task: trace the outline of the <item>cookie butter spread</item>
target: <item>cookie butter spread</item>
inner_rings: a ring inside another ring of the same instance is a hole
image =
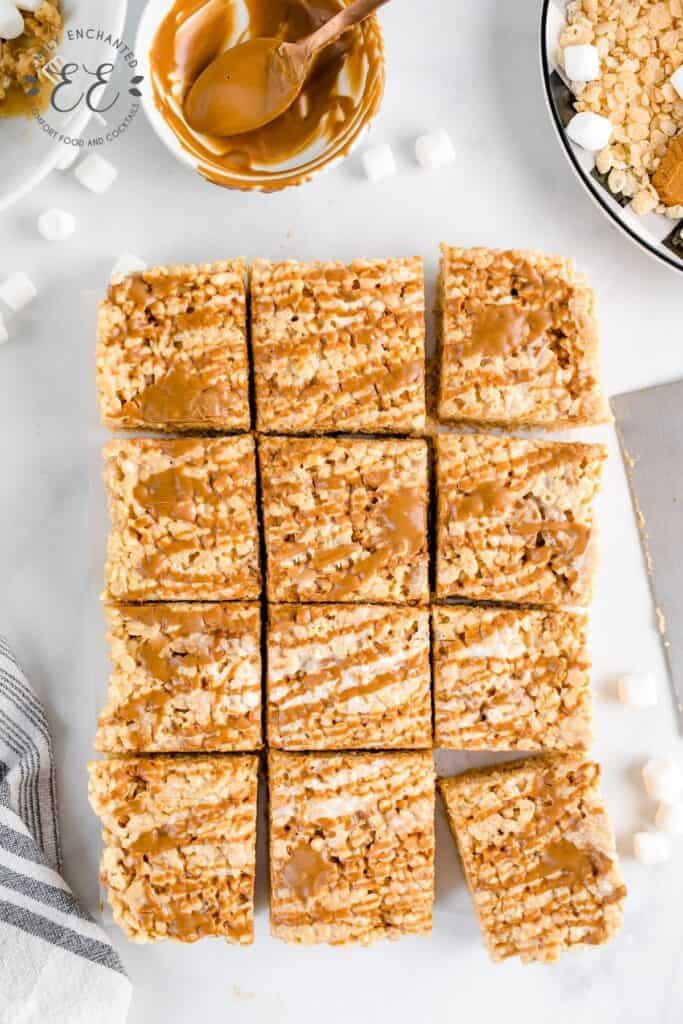
[[[205,130],[190,127],[185,112],[188,96],[195,82],[220,55],[254,37],[294,43],[312,32],[343,6],[342,0],[176,0],[157,30],[150,52],[150,68],[155,104],[185,151],[196,161],[198,171],[211,182],[228,187],[274,190],[302,182],[347,151],[380,104],[384,81],[383,45],[378,24],[373,17],[346,32],[338,41],[325,48],[314,60],[302,88],[293,105],[273,121],[253,131],[225,135],[207,133],[206,127],[230,128],[220,118],[220,95],[211,90],[211,100],[192,107],[191,120]]]

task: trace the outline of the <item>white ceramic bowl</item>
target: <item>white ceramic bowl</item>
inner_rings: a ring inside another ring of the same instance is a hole
[[[63,151],[63,144],[57,142],[47,134],[29,117],[0,119],[0,211],[6,208],[37,185],[54,167]],[[67,0],[62,0],[61,7],[66,28],[73,26],[93,27],[120,36],[125,20],[127,0]],[[91,115],[86,106],[82,105],[70,114],[60,114],[50,109],[50,125],[74,138],[83,132]],[[111,52],[100,40],[79,41],[79,58],[90,67],[97,67],[102,60],[110,59]]]
[[[350,154],[365,134],[376,112],[362,112],[347,129],[345,136],[324,144],[314,143],[301,153],[279,165],[269,166],[267,173],[246,172],[241,179],[227,187],[250,191],[274,191],[291,186],[291,177],[296,177],[298,185],[329,169]],[[141,103],[151,125],[157,135],[174,157],[197,172],[202,163],[181,144],[155,103],[151,81],[149,53],[159,25],[172,5],[173,0],[148,0],[139,22],[135,51],[140,63],[140,73],[146,78]],[[244,9],[236,21],[240,26],[244,23],[247,15]],[[234,0],[239,5],[245,6],[245,0]]]
[[[592,198],[608,218],[633,242],[666,265],[678,271],[683,271],[683,221],[675,221],[657,213],[639,217],[630,210],[630,201],[626,197],[613,195],[607,186],[604,176],[599,174],[594,165],[594,155],[574,143],[566,134],[566,126],[574,113],[572,95],[562,70],[557,68],[556,57],[559,46],[559,37],[564,25],[564,11],[567,5],[561,0],[543,0],[541,23],[541,63],[545,93],[552,120],[563,150],[573,170]]]

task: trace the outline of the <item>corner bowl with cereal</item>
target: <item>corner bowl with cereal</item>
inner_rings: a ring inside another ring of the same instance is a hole
[[[45,0],[33,11],[27,9],[22,12],[23,29],[13,40],[0,39],[0,212],[32,189],[58,165],[68,147],[60,138],[77,140],[92,115],[84,103],[62,112],[50,108],[49,125],[36,120],[49,100],[49,91],[66,57],[70,32],[78,28],[95,27],[104,36],[120,37],[125,19],[128,0],[110,0],[105,5],[98,0]],[[108,45],[95,33],[78,41],[78,59],[91,69],[110,57]]]
[[[544,87],[552,121],[571,166],[597,205],[632,241],[669,267],[683,272],[683,0],[644,0],[640,3],[616,4],[610,0],[544,0],[541,19],[541,59]]]

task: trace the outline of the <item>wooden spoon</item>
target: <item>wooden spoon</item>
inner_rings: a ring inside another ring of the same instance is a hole
[[[254,130],[274,120],[294,102],[303,86],[314,56],[348,29],[362,21],[388,0],[354,0],[308,36],[296,43],[286,42],[273,38],[254,38],[225,51],[206,68],[193,84],[185,100],[184,111],[187,122],[195,130],[218,136],[231,136]]]

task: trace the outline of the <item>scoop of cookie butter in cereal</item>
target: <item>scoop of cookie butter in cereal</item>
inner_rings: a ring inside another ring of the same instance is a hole
[[[586,83],[572,82],[576,111],[590,111],[607,117],[613,126],[611,142],[596,154],[596,169],[606,177],[611,192],[632,198],[631,207],[639,216],[655,210],[677,220],[683,216],[683,205],[672,204],[669,192],[658,189],[655,173],[676,136],[683,132],[683,99],[671,82],[671,77],[683,64],[683,0],[633,0],[573,0],[566,7],[567,24],[560,37],[561,58],[565,47],[592,44],[598,49],[601,70],[598,79]]]
[[[61,37],[63,23],[59,0],[42,0],[36,10],[21,10],[24,25],[22,34],[11,40],[0,39],[0,117],[31,112],[32,107],[36,105],[36,99],[27,95],[36,83],[27,79],[35,76],[38,70],[47,63]]]

